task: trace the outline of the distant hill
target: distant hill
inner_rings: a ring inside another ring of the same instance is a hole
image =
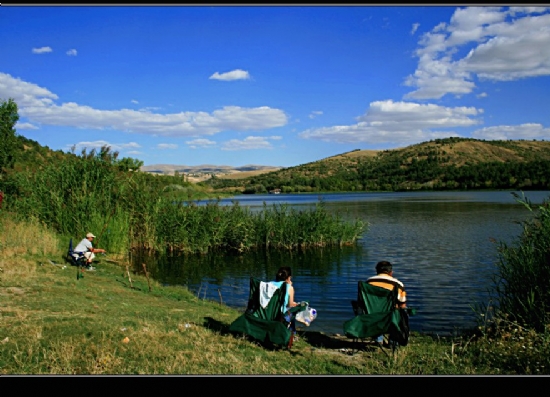
[[[522,140],[490,141],[452,137],[434,140],[392,150],[355,150],[293,167],[282,167],[259,165],[246,165],[239,167],[206,164],[195,166],[160,164],[140,167],[141,171],[150,174],[171,176],[176,174],[185,175],[186,181],[198,184],[197,188],[207,189],[211,192],[240,193],[264,193],[277,189],[283,193],[302,192],[363,191],[443,190],[456,189],[493,189],[550,190],[550,141]],[[28,170],[35,172],[48,163],[62,161],[71,154],[52,150],[22,136],[17,136],[20,148],[13,172]]]
[[[550,189],[550,142],[525,140],[491,141],[452,137],[454,138],[439,139],[392,150],[356,150],[308,163],[238,180],[231,180],[216,178],[202,183],[215,190],[249,193],[256,193],[280,189],[285,192],[412,190],[431,189],[441,190],[450,189]]]
[[[236,167],[221,165],[199,165],[195,166],[179,165],[157,164],[156,165],[142,166],[141,171],[150,173],[168,175],[174,175],[176,172],[180,174],[185,174],[187,179],[192,182],[198,182],[210,179],[214,175],[220,178],[228,178],[233,179],[244,178],[257,175],[268,172],[277,171],[283,167],[256,165],[247,165]]]

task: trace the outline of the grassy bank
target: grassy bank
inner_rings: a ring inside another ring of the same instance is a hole
[[[85,273],[84,278],[77,281],[75,267],[66,266],[60,259],[66,249],[67,241],[37,223],[16,221],[0,212],[0,374],[323,374],[550,374],[550,342],[548,338],[519,327],[511,328],[510,333],[494,337],[484,334],[451,338],[413,334],[408,345],[392,356],[390,351],[367,347],[355,353],[351,341],[335,335],[299,330],[300,337],[291,350],[266,348],[246,339],[227,333],[228,325],[241,313],[216,302],[201,300],[183,287],[164,287],[140,274],[130,274],[130,281],[123,261],[102,259],[97,265],[97,271]]]

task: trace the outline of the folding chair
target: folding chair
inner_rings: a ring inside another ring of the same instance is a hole
[[[390,290],[380,287],[375,286],[363,281],[359,281],[358,286],[358,295],[357,300],[351,301],[355,317],[349,320],[344,323],[344,333],[348,338],[352,338],[355,342],[369,338],[375,338],[381,335],[387,335],[393,354],[398,346],[407,346],[409,337],[409,317],[406,309],[398,309],[396,304],[398,303],[398,292],[397,288]]]
[[[72,238],[71,237],[69,244],[69,246],[65,260],[70,263],[73,266],[82,267],[86,267],[86,258],[83,253],[78,253],[74,252],[72,240]]]
[[[261,285],[265,288],[267,284],[251,276],[250,281],[250,287],[248,304],[245,313],[232,322],[229,328],[230,332],[245,334],[261,342],[284,346],[290,349],[292,346],[294,336],[290,329],[290,323],[284,319],[286,290],[287,284],[284,282],[278,287],[274,291],[265,307],[261,303]],[[298,312],[305,309],[306,307],[299,306],[289,310],[293,315]]]

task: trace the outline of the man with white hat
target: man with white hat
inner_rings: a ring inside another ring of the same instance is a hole
[[[89,270],[96,270],[91,265],[92,261],[95,257],[95,253],[103,253],[107,252],[103,249],[97,248],[93,248],[92,243],[93,240],[96,236],[90,232],[89,232],[83,240],[75,247],[74,251],[74,255],[78,256],[83,255],[87,258],[86,265]]]

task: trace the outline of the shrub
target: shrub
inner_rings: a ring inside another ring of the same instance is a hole
[[[499,256],[494,288],[498,305],[497,316],[506,317],[524,326],[542,333],[545,329],[545,325],[549,323],[550,309],[550,212],[548,200],[544,200],[540,206],[536,207],[524,196],[520,198],[518,194],[513,193],[517,201],[525,206],[525,208],[533,213],[532,217],[522,222],[523,230],[517,241],[509,245],[503,242],[499,243]]]

